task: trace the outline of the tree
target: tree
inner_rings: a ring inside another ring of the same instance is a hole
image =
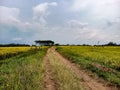
[[[50,46],[54,45],[54,41],[50,40],[37,40],[34,42],[38,45],[45,46]]]
[[[117,44],[112,42],[107,43],[109,44],[105,44],[108,46],[117,46]]]

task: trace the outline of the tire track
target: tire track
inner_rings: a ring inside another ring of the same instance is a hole
[[[57,85],[55,79],[54,80],[54,75],[52,69],[52,67],[49,60],[48,55],[48,51],[44,59],[45,61],[45,77],[44,81],[45,85],[45,90],[57,90],[57,86],[55,85]]]

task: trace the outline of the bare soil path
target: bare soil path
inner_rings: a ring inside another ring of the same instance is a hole
[[[83,70],[81,69],[75,64],[71,62],[65,58],[55,50],[55,47],[53,47],[49,49],[47,53],[47,54],[51,53],[55,55],[53,56],[57,56],[60,60],[64,62],[68,68],[70,68],[77,74],[79,78],[82,78],[82,83],[81,81],[82,85],[86,88],[84,89],[91,90],[116,90],[118,89],[109,86],[104,83],[101,82],[97,79],[93,78],[88,75],[88,73],[87,73]],[[53,77],[54,77],[53,72],[52,74],[52,70],[49,59],[50,58],[49,55],[46,55],[45,60],[46,58],[46,77],[45,81],[46,79],[46,84],[47,90],[57,90],[56,83]]]
[[[44,79],[45,85],[45,90],[57,90],[56,83],[55,78],[54,80],[54,75],[52,69],[52,67],[49,60],[48,55],[48,51],[44,59],[45,61],[45,81]]]

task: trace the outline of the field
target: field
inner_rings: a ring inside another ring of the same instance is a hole
[[[57,49],[63,56],[67,58],[73,62],[77,64],[84,69],[86,69],[90,70],[100,77],[101,77],[113,84],[120,86],[120,47],[109,46],[104,47],[100,47],[84,46],[61,46],[63,47],[58,47]]]
[[[43,84],[43,78],[44,74],[42,72],[44,71],[43,62],[43,58],[45,55],[48,48],[49,47],[43,47],[39,49],[35,49],[29,50],[31,48],[27,47],[23,47],[19,48],[19,46],[16,50],[16,46],[15,48],[9,48],[12,50],[8,52],[11,53],[13,49],[14,50],[15,49],[15,52],[24,51],[27,53],[20,53],[16,55],[11,57],[8,59],[1,60],[2,64],[1,62],[0,69],[0,90],[34,90],[32,89],[37,90],[43,90],[44,85]],[[5,49],[6,51],[6,48]],[[20,49],[22,50],[19,50]],[[30,51],[27,51],[28,50]]]
[[[5,59],[13,56],[21,53],[26,52],[32,49],[30,48],[32,47],[0,47],[0,60],[3,59]]]
[[[55,46],[51,47],[45,46],[43,46],[39,48],[27,47],[1,47],[0,50],[1,55],[0,66],[0,90],[91,90],[89,89],[95,90],[99,89],[100,90],[119,90],[120,86],[120,47],[112,46],[107,47],[102,47],[82,46]]]

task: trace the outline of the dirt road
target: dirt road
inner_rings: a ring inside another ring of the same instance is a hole
[[[93,78],[88,75],[88,73],[87,73],[83,70],[79,68],[76,64],[72,63],[68,60],[66,59],[55,50],[55,47],[50,48],[47,52],[46,57],[46,59],[45,57],[46,61],[46,69],[48,73],[46,75],[46,86],[48,86],[47,90],[57,90],[57,85],[56,85],[57,83],[54,76],[54,73],[52,73],[52,66],[50,65],[51,59],[50,55],[48,54],[52,54],[55,58],[57,58],[63,62],[67,67],[68,68],[72,69],[74,73],[75,72],[77,74],[78,78],[82,78],[82,82],[81,83],[85,88],[87,90],[117,90],[117,89],[110,87],[101,82],[97,79]]]
[[[48,90],[57,90],[56,83],[55,78],[54,80],[54,75],[52,69],[52,67],[49,60],[48,53],[48,51],[44,59],[45,61],[45,69],[46,67],[45,72],[45,80],[44,78],[45,85],[45,89]]]

